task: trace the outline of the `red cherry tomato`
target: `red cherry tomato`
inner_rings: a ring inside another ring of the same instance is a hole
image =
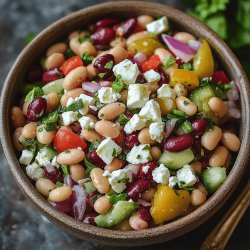
[[[68,128],[64,126],[57,131],[53,141],[56,149],[60,152],[70,149],[78,148],[79,147],[83,150],[85,149],[87,145],[78,135],[74,133]]]
[[[66,76],[69,72],[78,67],[83,66],[83,64],[82,59],[78,56],[74,56],[65,61],[61,67],[60,66],[60,70],[64,73],[63,74]]]
[[[125,139],[125,135],[123,130],[121,130],[119,135],[115,138],[113,140],[115,143],[119,145],[123,143]]]
[[[161,61],[160,60],[159,56],[155,55],[153,55],[145,61],[141,66],[141,70],[144,72],[149,71],[147,70],[153,69],[153,70],[157,69],[160,64]]]

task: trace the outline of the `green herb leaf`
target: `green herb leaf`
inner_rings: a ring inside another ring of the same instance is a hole
[[[185,113],[182,111],[174,109],[173,112],[173,114],[178,116],[181,117],[185,117]]]
[[[81,44],[85,42],[88,42],[93,43],[93,40],[91,38],[87,37],[82,37],[84,38],[79,37],[78,40],[80,44],[81,42]]]
[[[102,79],[103,77],[104,79],[105,73],[99,73],[98,76]]]
[[[112,194],[109,198],[109,203],[114,204],[118,202],[119,201],[125,200],[127,199],[127,195],[124,193],[119,193],[121,194],[116,195],[118,194]]]
[[[193,68],[192,64],[188,63],[183,63],[180,67],[180,69],[183,69],[192,71],[193,69]]]
[[[78,111],[83,108],[84,108],[84,105],[81,99],[78,100],[69,105],[66,109],[66,111]]]
[[[193,130],[192,126],[190,122],[186,120],[182,125],[182,127],[183,131],[187,134],[192,132]]]
[[[61,187],[64,186],[64,183],[63,183],[59,181],[57,181],[56,184],[57,187]]]
[[[104,67],[104,68],[108,69],[112,69],[113,67],[113,61],[110,61],[106,63]]]
[[[62,163],[61,168],[62,170],[64,175],[68,175],[69,173],[68,166],[63,164]]]
[[[91,56],[86,52],[84,52],[81,56],[81,58],[86,66],[87,64],[91,63],[94,58],[95,57]]]
[[[96,150],[100,144],[96,139],[95,141],[91,142],[89,146],[89,151]]]
[[[90,162],[85,158],[84,161],[86,168],[87,168],[85,172],[85,173],[88,177],[90,173],[93,168],[96,168],[96,166]]]
[[[150,150],[150,146],[148,145],[147,145],[141,150]]]
[[[39,87],[34,87],[26,96],[24,101],[26,102],[29,101],[33,101],[36,97],[40,97],[44,95],[44,94],[43,90]]]
[[[128,121],[129,120],[126,115],[122,114],[123,115],[120,115],[116,121],[117,122],[122,126],[124,126]]]
[[[112,86],[111,86],[113,90],[113,91],[118,93],[122,91],[124,89],[125,85],[122,80],[122,79],[121,75],[117,75],[115,80],[112,82]]]
[[[151,119],[150,119],[146,121],[146,126],[148,126],[153,123],[155,122]]]
[[[168,68],[176,62],[175,58],[171,55],[170,55],[168,59],[164,64],[163,66],[166,70]]]
[[[112,156],[115,157],[117,153],[115,149],[113,149]]]

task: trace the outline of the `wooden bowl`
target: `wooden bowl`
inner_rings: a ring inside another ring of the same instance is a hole
[[[250,145],[250,136],[249,97],[250,93],[249,88],[249,83],[241,65],[227,45],[212,31],[207,27],[193,18],[178,10],[160,4],[145,2],[137,2],[126,1],[122,2],[110,2],[83,9],[61,19],[51,25],[42,32],[21,52],[9,73],[4,85],[1,98],[1,108],[0,129],[2,144],[5,154],[17,184],[29,201],[36,206],[39,211],[51,221],[70,233],[85,240],[116,246],[134,246],[152,244],[170,240],[186,233],[194,229],[203,223],[215,213],[226,201],[235,189],[243,174],[248,162]],[[139,231],[127,232],[104,229],[82,223],[58,211],[54,208],[42,197],[31,183],[21,168],[17,159],[11,140],[11,135],[12,131],[9,120],[9,115],[11,106],[19,101],[17,94],[19,88],[22,88],[23,81],[25,73],[31,64],[36,62],[49,46],[55,42],[59,41],[72,31],[81,27],[85,27],[100,18],[114,16],[122,17],[137,16],[142,14],[157,15],[166,15],[173,22],[175,26],[192,33],[198,37],[203,37],[209,42],[218,58],[221,62],[230,78],[235,80],[238,84],[241,95],[242,122],[240,127],[242,144],[236,160],[225,182],[213,196],[203,205],[190,214],[170,223],[154,228]]]

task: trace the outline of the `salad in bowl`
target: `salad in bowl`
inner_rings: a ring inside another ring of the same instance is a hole
[[[19,106],[13,106],[10,115],[13,132],[12,138],[21,166],[37,189],[53,207],[77,220],[103,228],[128,231],[146,229],[170,222],[188,214],[203,204],[224,182],[236,155],[240,148],[241,142],[237,134],[241,113],[239,103],[240,97],[236,82],[228,77],[214,57],[207,41],[202,38],[198,39],[192,34],[173,28],[166,16],[154,17],[146,14],[126,19],[108,18],[100,19],[85,29],[72,32],[63,40],[50,46],[38,62],[27,72],[23,98]]]

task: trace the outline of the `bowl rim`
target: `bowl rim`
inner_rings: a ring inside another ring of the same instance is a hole
[[[249,113],[250,102],[249,98],[250,94],[249,82],[243,69],[236,57],[226,44],[222,40],[219,36],[206,26],[195,19],[181,11],[168,6],[157,3],[136,1],[119,1],[104,3],[85,8],[72,13],[51,24],[45,29],[27,46],[23,50],[19,55],[13,65],[5,81],[2,91],[0,103],[0,136],[4,152],[10,167],[12,173],[19,187],[29,201],[35,205],[43,215],[67,231],[81,238],[94,242],[116,246],[126,243],[126,246],[131,246],[151,244],[166,241],[177,237],[194,229],[207,220],[223,205],[233,192],[240,180],[246,168],[249,157],[249,153],[250,146],[248,143],[250,139],[250,111]],[[112,10],[118,12],[123,8],[134,8],[137,12],[142,4],[144,12],[155,14],[168,13],[167,17],[198,34],[206,39],[219,57],[221,62],[228,67],[231,65],[230,75],[231,73],[237,80],[241,95],[242,127],[242,145],[235,162],[226,180],[216,193],[206,201],[206,203],[191,213],[179,219],[164,225],[140,231],[127,232],[100,228],[82,223],[58,211],[54,208],[42,197],[31,183],[22,169],[19,164],[12,145],[10,133],[9,116],[10,104],[9,97],[13,91],[14,85],[18,78],[17,74],[28,52],[34,50],[39,43],[41,44],[46,36],[51,32],[59,28],[64,24],[77,21],[81,16],[96,12],[107,14]],[[133,242],[128,240],[133,238]],[[222,55],[225,59],[223,62]]]

